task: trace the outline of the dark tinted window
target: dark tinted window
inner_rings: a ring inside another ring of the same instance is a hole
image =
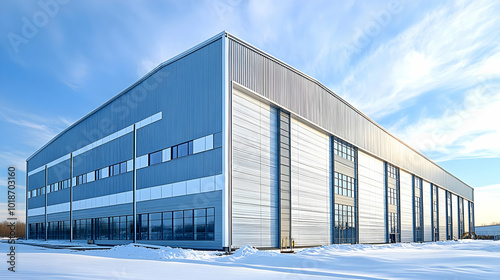
[[[149,165],[153,165],[161,162],[162,160],[162,151],[157,151],[159,152],[156,152],[149,154]]]

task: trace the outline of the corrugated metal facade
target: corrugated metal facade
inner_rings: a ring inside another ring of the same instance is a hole
[[[403,169],[408,170],[425,179],[444,187],[469,199],[473,199],[473,189],[468,186],[425,157],[411,149],[379,126],[317,81],[305,75],[272,57],[234,37],[229,35],[229,81],[233,81],[254,91],[289,111],[295,113],[337,136],[351,143],[359,148],[375,155]]]
[[[278,133],[277,129],[278,111],[274,108],[243,93],[233,90],[232,102],[232,154],[232,244],[239,247],[247,244],[260,247],[278,247],[278,223],[278,168],[277,139]]]
[[[330,181],[329,136],[309,126],[294,118],[291,118],[291,212],[291,234],[295,241],[296,246],[303,246],[326,245],[331,243],[330,228],[330,218],[331,200]]]
[[[413,206],[412,175],[400,169],[400,188],[401,222],[401,242],[413,242]]]
[[[363,152],[358,151],[358,166],[359,172],[358,176],[359,180],[358,187],[359,193],[359,243],[386,243],[385,206],[384,178],[385,174],[383,162]]]

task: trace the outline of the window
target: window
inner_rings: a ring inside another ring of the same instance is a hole
[[[334,205],[335,216],[335,220],[334,225],[335,225],[334,232],[334,244],[351,243],[351,244],[356,243],[356,226],[355,207],[346,205],[338,204]]]
[[[389,215],[389,233],[394,234],[398,234],[399,232],[398,221],[398,217],[397,213],[390,212]]]
[[[162,239],[165,240],[173,240],[173,227],[172,212],[163,212],[162,231]]]
[[[178,153],[177,157],[183,157],[188,155],[189,154],[188,143],[185,143],[178,145]]]
[[[163,162],[162,161],[162,151],[156,151],[158,152],[150,153],[149,156],[149,165],[152,165]]]
[[[422,204],[421,206],[421,201],[420,197],[414,197],[415,209],[415,242],[422,242],[423,240],[422,221],[421,216],[422,210],[421,211]]]
[[[349,176],[340,173],[334,172],[334,186],[335,194],[351,197],[355,197],[355,179]]]
[[[334,140],[334,153],[339,156],[344,158],[350,161],[355,161],[355,152],[354,147],[350,144],[340,139],[335,137]]]
[[[162,213],[151,213],[153,214],[149,214],[149,240],[161,240],[162,238]]]
[[[173,159],[182,157],[193,154],[193,141],[189,141],[189,142],[184,143],[171,147],[171,158]]]
[[[126,161],[121,163],[120,164],[120,173],[126,173],[127,171],[127,163]]]
[[[392,205],[397,205],[397,200],[398,202],[397,195],[397,190],[389,187],[388,190],[388,203]]]
[[[446,193],[447,199],[447,238],[448,240],[452,240],[453,238],[453,227],[452,220],[452,204],[451,193],[449,192]]]
[[[433,219],[432,224],[433,222],[433,233],[434,237],[433,241],[435,241],[439,240],[439,230],[438,211],[438,195],[437,186],[433,185],[432,186],[432,193],[433,191],[432,200],[433,200],[432,203]]]
[[[116,164],[111,166],[110,167],[110,172],[111,176],[119,175],[120,173],[120,164]]]
[[[87,183],[87,175],[86,173],[81,175],[80,175],[76,177],[76,185],[84,184]],[[58,189],[62,189],[62,185],[60,183],[58,186]]]
[[[390,164],[387,164],[387,175],[392,178],[396,179],[397,177],[397,167],[394,166]]]

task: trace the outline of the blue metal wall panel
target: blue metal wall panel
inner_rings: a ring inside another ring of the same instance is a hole
[[[47,183],[50,184],[64,180],[70,178],[70,160],[68,159],[47,169]]]
[[[31,198],[28,199],[28,209],[38,208],[39,207],[43,207],[45,204],[45,196],[43,195],[41,196],[39,196]]]
[[[29,177],[28,184],[28,190],[31,190],[39,188],[45,185],[45,171],[43,170]]]
[[[220,132],[222,128],[222,53],[221,49],[222,41],[219,39],[198,50],[173,62],[162,67],[150,76],[99,109],[56,138],[47,146],[31,157],[28,162],[28,171],[30,171],[108,135],[163,110],[163,118],[161,128],[152,135],[148,135],[145,127],[139,130],[138,143],[143,143],[138,151],[139,155],[200,137],[209,134]]]
[[[222,131],[222,70],[221,44],[219,40],[188,56],[165,67],[160,71],[167,81],[152,89],[139,107],[140,111],[147,111],[146,116],[162,111],[164,116],[161,121],[137,130],[137,156],[159,150],[204,136]]]
[[[133,133],[129,133],[119,138],[109,142],[82,154],[75,156],[73,160],[73,168],[74,176],[76,176],[105,167],[110,165],[129,160],[133,158]]]
[[[167,211],[186,210],[191,209],[211,207],[216,207],[216,217],[217,215],[217,209],[221,212],[222,195],[222,191],[213,191],[210,192],[195,194],[165,198],[146,201],[137,202],[137,214],[147,213],[151,213]]]
[[[176,182],[221,174],[222,172],[222,149],[220,148],[215,149],[165,162],[137,170],[137,189],[139,189]]]
[[[68,188],[54,192],[48,193],[47,196],[47,203],[48,207],[50,205],[58,204],[66,202],[69,202],[70,196],[70,189]]]
[[[133,191],[133,180],[132,182],[133,175],[132,171],[127,173],[114,176],[84,184],[73,187],[73,201],[95,197],[129,191]]]
[[[50,214],[47,215],[47,220],[48,222],[59,221],[69,221],[70,217],[69,211],[65,211],[67,212],[62,212],[58,213]]]
[[[45,215],[39,215],[35,216],[29,216],[27,220],[27,224],[34,223],[40,223],[45,221]]]
[[[214,145],[213,147],[215,148],[222,147],[223,140],[222,137],[222,132],[220,132],[215,134],[214,133],[214,137],[213,141],[214,141],[213,145]]]
[[[88,209],[73,211],[73,218],[74,220],[91,218],[108,217],[118,216],[133,215],[133,209],[132,202],[128,204],[123,204],[111,206],[103,207],[99,207]]]

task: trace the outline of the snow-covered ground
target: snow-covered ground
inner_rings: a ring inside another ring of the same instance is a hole
[[[276,251],[260,251],[246,246],[229,256],[221,256],[216,252],[187,250],[164,247],[152,249],[130,245],[114,247],[108,250],[98,250],[78,251],[71,249],[52,249],[28,245],[26,240],[24,244],[16,244],[16,273],[7,270],[7,263],[3,260],[0,272],[0,279],[239,279],[385,279],[390,278],[409,279],[500,279],[500,241],[454,241],[431,243],[414,243],[383,245],[336,245],[298,250],[296,254],[281,254]],[[10,244],[0,243],[0,250],[5,261]],[[70,245],[64,242],[47,242],[53,245]],[[71,244],[85,246],[86,244]]]

